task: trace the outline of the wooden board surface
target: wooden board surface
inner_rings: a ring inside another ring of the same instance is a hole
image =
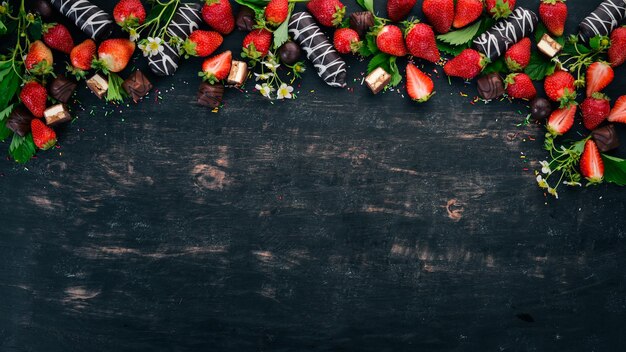
[[[153,79],[162,99],[153,93],[140,105],[105,106],[82,87],[78,93],[77,120],[59,129],[59,147],[22,166],[0,160],[0,298],[0,350],[5,351],[504,351],[617,351],[626,344],[623,323],[626,316],[625,190],[610,185],[563,191],[559,200],[546,199],[535,183],[533,171],[546,156],[542,150],[543,128],[538,125],[516,127],[527,111],[523,104],[505,102],[471,105],[476,86],[440,77],[435,80],[437,93],[430,103],[418,106],[394,91],[373,97],[361,83],[366,63],[350,60],[349,89],[333,89],[322,85],[309,64],[296,101],[269,103],[253,92],[227,91],[225,107],[216,114],[194,104],[200,60],[187,60],[173,78]],[[570,1],[569,32],[600,1]],[[621,67],[607,93],[614,99],[626,92],[625,67]],[[243,34],[239,31],[227,38],[225,46],[238,53]],[[537,10],[538,1],[521,1],[520,5]],[[110,12],[114,2],[94,1]]]

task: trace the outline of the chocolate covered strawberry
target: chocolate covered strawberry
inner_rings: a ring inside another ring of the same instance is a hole
[[[68,67],[69,71],[73,74],[78,78],[84,77],[86,71],[90,70],[92,63],[95,58],[96,50],[96,43],[91,39],[87,39],[81,43],[77,45],[72,49],[70,53],[70,57],[71,67]]]
[[[272,32],[265,29],[256,29],[246,35],[243,41],[243,56],[250,58],[254,60],[264,57],[268,54],[272,41]]]
[[[392,25],[385,25],[378,33],[376,37],[376,44],[379,50],[390,55],[397,56],[405,56],[407,53],[407,49],[404,40],[402,32],[398,26]]]
[[[488,13],[493,17],[497,19],[504,18],[508,17],[512,12],[515,7],[516,0],[486,0],[486,8]]]
[[[312,0],[307,3],[307,9],[315,18],[320,25],[330,27],[335,27],[340,25],[343,19],[346,10],[344,4],[339,0]]]
[[[510,71],[515,72],[523,71],[527,67],[530,62],[531,54],[531,42],[529,38],[523,38],[517,43],[513,45],[506,51],[505,56],[505,60],[506,64]]]
[[[126,67],[134,52],[135,48],[135,43],[127,39],[115,38],[117,39],[108,39],[102,42],[98,48],[97,52],[98,54],[98,59],[92,64],[95,68],[100,69],[107,73],[112,72],[116,73],[121,71]]]
[[[559,70],[545,78],[544,85],[544,89],[549,99],[554,101],[561,102],[563,106],[576,98],[575,79],[571,74],[565,71]]]
[[[265,9],[264,14],[266,22],[271,26],[276,27],[285,21],[288,15],[289,9],[289,5],[288,0],[270,0]]]
[[[34,116],[39,118],[44,116],[44,112],[46,108],[47,98],[47,92],[46,88],[39,83],[35,81],[30,81],[23,86],[19,96],[22,102]]]
[[[434,63],[438,62],[440,59],[440,53],[438,49],[434,32],[430,26],[422,22],[414,21],[407,24],[405,32],[405,41],[408,52],[414,57],[421,58]]]
[[[614,77],[614,71],[608,63],[599,61],[591,64],[588,68],[586,72],[585,78],[586,82],[586,93],[587,97],[591,97],[594,93],[602,91],[605,88],[613,81]]]
[[[617,67],[623,64],[626,60],[626,26],[622,27],[619,27],[612,32],[610,37],[611,45],[608,51],[608,55],[609,61],[613,67]]]
[[[198,30],[194,30],[185,41],[182,46],[181,51],[186,57],[193,56],[204,57],[211,55],[223,42],[223,38],[221,34],[215,31]]]
[[[444,71],[448,76],[459,77],[465,79],[472,79],[478,75],[486,65],[486,58],[476,50],[472,49],[465,49],[456,57],[448,61],[444,66]]]
[[[507,94],[511,97],[514,98],[532,100],[536,95],[536,90],[531,79],[527,74],[523,73],[514,73],[507,76],[505,80]]]
[[[232,51],[226,51],[224,52],[209,58],[204,61],[202,65],[202,71],[198,74],[204,79],[202,80],[207,81],[212,84],[227,78],[231,68],[232,55]]]
[[[610,122],[626,123],[626,95],[625,95],[618,98],[615,103],[607,119]]]
[[[595,142],[591,138],[585,142],[584,149],[580,159],[580,169],[582,176],[588,180],[590,184],[594,184],[601,183],[604,177],[604,166],[601,155],[597,146]]]
[[[113,16],[117,24],[123,28],[133,28],[138,26],[144,23],[146,17],[146,13],[145,9],[140,0],[120,0],[114,8],[113,12]]]
[[[406,86],[407,92],[410,97],[413,101],[420,102],[425,102],[429,100],[433,93],[434,85],[432,79],[420,70],[414,65],[408,62],[406,69]]]
[[[424,0],[422,4],[422,11],[428,22],[436,32],[443,34],[449,32],[452,26],[455,17],[454,0]]]
[[[333,38],[333,44],[336,50],[340,53],[344,54],[353,53],[357,53],[362,45],[362,42],[360,41],[358,33],[354,30],[349,28],[340,28],[335,31]]]
[[[565,0],[541,0],[541,3],[539,7],[539,16],[541,20],[551,34],[558,37],[563,36],[566,21],[568,14],[568,9]]]
[[[394,22],[398,22],[406,18],[416,3],[416,0],[387,0],[387,14],[389,19]]]
[[[29,50],[24,60],[25,68],[31,73],[37,75],[44,75],[52,72],[53,68],[53,56],[51,51],[42,41],[38,40],[30,44]]]
[[[56,134],[53,129],[45,125],[41,120],[36,118],[36,119],[31,120],[31,130],[34,144],[41,150],[46,150],[50,148],[56,144]]]
[[[595,130],[609,115],[611,109],[609,99],[606,95],[596,92],[584,100],[580,106],[582,114],[584,127],[590,130]]]
[[[547,125],[547,131],[553,135],[561,135],[567,132],[573,126],[577,108],[577,104],[571,104],[567,106],[553,111],[548,120]]]
[[[458,29],[466,26],[476,21],[482,14],[484,7],[483,0],[457,0],[455,14],[453,23],[453,27]]]
[[[74,46],[74,42],[72,37],[68,29],[64,25],[56,23],[44,24],[42,28],[43,39],[47,46],[53,49],[58,50],[66,54],[70,54],[71,51]]]
[[[232,8],[229,0],[205,0],[204,4],[201,11],[202,17],[206,24],[207,24],[213,29],[223,35],[229,34],[233,31],[235,24],[235,20],[232,12]]]

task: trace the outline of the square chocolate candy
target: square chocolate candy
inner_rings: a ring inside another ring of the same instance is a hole
[[[51,106],[44,111],[44,117],[48,126],[52,126],[60,124],[64,122],[67,122],[71,120],[71,116],[67,108],[64,104],[57,104],[52,106]]]
[[[374,70],[365,78],[365,82],[374,95],[383,90],[385,86],[389,84],[391,79],[391,75],[382,68],[380,66]]]
[[[31,130],[31,121],[35,118],[29,110],[23,106],[19,105],[11,113],[6,123],[6,127],[15,133],[22,137],[28,134]]]
[[[231,64],[231,69],[228,76],[227,80],[227,84],[233,86],[238,87],[242,86],[246,79],[248,75],[248,67],[246,62],[241,61],[233,60]]]
[[[598,128],[591,133],[592,137],[596,144],[600,152],[606,152],[617,148],[620,146],[620,142],[617,133],[613,124],[611,124]]]
[[[562,45],[557,42],[551,37],[547,34],[544,34],[540,40],[537,45],[538,50],[548,57],[553,58],[561,51]]]
[[[197,95],[197,103],[200,105],[212,108],[217,108],[221,104],[224,91],[224,86],[220,83],[210,84],[204,81],[199,87]]]
[[[108,80],[99,74],[96,74],[86,81],[86,83],[90,90],[101,100],[108,91]]]
[[[142,99],[151,90],[153,86],[151,83],[141,71],[135,70],[122,84],[123,89],[130,95],[135,103]]]
[[[63,75],[59,75],[50,83],[48,87],[48,91],[51,97],[63,103],[67,103],[77,87],[77,82],[70,78],[68,78]]]

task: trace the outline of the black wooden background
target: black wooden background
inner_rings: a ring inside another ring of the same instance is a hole
[[[77,95],[76,121],[59,129],[59,147],[22,166],[8,160],[0,160],[0,351],[456,351],[619,351],[626,345],[625,190],[610,185],[561,191],[561,200],[546,199],[535,183],[533,171],[546,156],[541,147],[544,131],[540,125],[517,127],[527,112],[523,104],[504,102],[469,104],[476,93],[474,84],[437,77],[436,94],[428,104],[417,105],[393,91],[373,97],[361,82],[366,63],[351,59],[349,89],[326,88],[309,65],[296,101],[270,103],[252,91],[253,81],[247,83],[247,92],[227,91],[224,108],[216,114],[194,104],[201,59],[187,60],[174,77],[153,79],[159,92],[138,105],[106,106],[82,87]],[[570,32],[600,1],[570,1]],[[613,99],[626,92],[623,66],[608,91]],[[230,35],[224,44],[238,55],[243,33]],[[537,10],[538,1],[520,1],[520,5]],[[108,12],[115,2],[97,1]],[[358,7],[349,0],[349,13]],[[84,36],[73,30],[77,42]]]

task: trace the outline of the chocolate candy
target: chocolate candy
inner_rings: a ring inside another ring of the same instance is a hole
[[[552,103],[546,98],[536,97],[530,103],[531,116],[535,119],[540,121],[545,119],[549,117],[553,111]]]
[[[528,36],[534,32],[538,21],[537,15],[533,12],[518,6],[508,18],[498,21],[493,27],[482,34],[473,41],[474,48],[486,56],[489,60],[493,61],[505,53],[508,48],[523,38]]]
[[[296,63],[300,59],[301,55],[301,49],[298,44],[294,42],[289,40],[282,45],[281,46],[278,51],[278,54],[280,58],[280,61],[288,65],[292,65]]]
[[[619,139],[615,129],[614,125],[610,124],[603,127],[598,128],[591,133],[593,140],[595,141],[598,148],[601,152],[606,152],[618,148],[620,145]]]
[[[246,31],[252,31],[256,22],[255,19],[255,14],[253,10],[246,6],[241,6],[239,11],[236,17],[236,25],[239,30]]]
[[[248,75],[248,68],[247,63],[241,61],[233,60],[231,64],[231,68],[227,80],[228,85],[232,85],[233,86],[238,87],[242,86],[246,79]]]
[[[334,49],[332,45],[308,12],[298,12],[292,14],[288,27],[288,31],[304,50],[308,58],[313,64],[316,69],[318,74],[329,86],[338,87],[345,87],[346,83],[346,64],[344,61]]]
[[[55,12],[51,5],[50,5],[49,1],[45,0],[36,0],[31,2],[30,9],[41,16],[41,18],[47,22],[49,22],[54,18]]]
[[[607,36],[615,29],[626,16],[626,0],[605,0],[595,10],[580,23],[579,28],[579,38],[584,42],[598,35]]]
[[[77,87],[77,82],[70,78],[68,78],[63,75],[59,75],[49,84],[48,88],[48,92],[50,96],[59,101],[63,103],[67,103]]]
[[[44,115],[46,122],[47,126],[52,126],[57,125],[61,123],[71,121],[71,116],[67,108],[64,104],[57,104],[48,108],[44,111]]]
[[[86,0],[50,0],[53,6],[77,25],[83,32],[96,41],[100,41],[110,36],[113,30],[113,21],[110,15]]]
[[[361,12],[356,12],[351,14],[349,18],[349,22],[350,28],[354,30],[358,33],[360,38],[364,38],[366,34],[374,24],[374,17],[372,13],[368,11],[363,11]]]
[[[224,92],[224,87],[221,83],[211,84],[204,82],[199,86],[197,97],[197,103],[200,105],[212,108],[217,108],[221,104]]]
[[[123,89],[130,95],[135,103],[142,99],[151,90],[153,86],[151,83],[141,71],[135,70],[122,84]]]
[[[486,100],[490,100],[498,98],[504,94],[505,89],[503,80],[501,76],[497,73],[491,73],[480,77],[477,81],[477,89],[479,94],[482,98]]]
[[[162,43],[164,50],[153,56],[148,59],[148,65],[152,72],[157,75],[162,76],[166,76],[174,74],[178,67],[179,56],[178,52],[171,47],[168,43]]]
[[[197,29],[202,21],[200,14],[202,6],[200,3],[182,3],[177,9],[170,23],[167,28],[167,33],[171,36],[180,38],[184,40],[196,29]]]
[[[86,81],[88,88],[101,100],[108,91],[108,80],[99,74],[96,74]]]
[[[31,121],[35,118],[29,110],[21,105],[13,109],[6,123],[6,127],[15,133],[22,137],[26,136],[31,130]]]
[[[537,46],[538,50],[545,55],[550,58],[555,57],[562,49],[562,45],[557,42],[551,37],[546,33],[542,37]]]
[[[382,68],[380,67],[375,69],[365,78],[365,82],[374,95],[383,90],[389,83],[391,79],[391,75]]]

